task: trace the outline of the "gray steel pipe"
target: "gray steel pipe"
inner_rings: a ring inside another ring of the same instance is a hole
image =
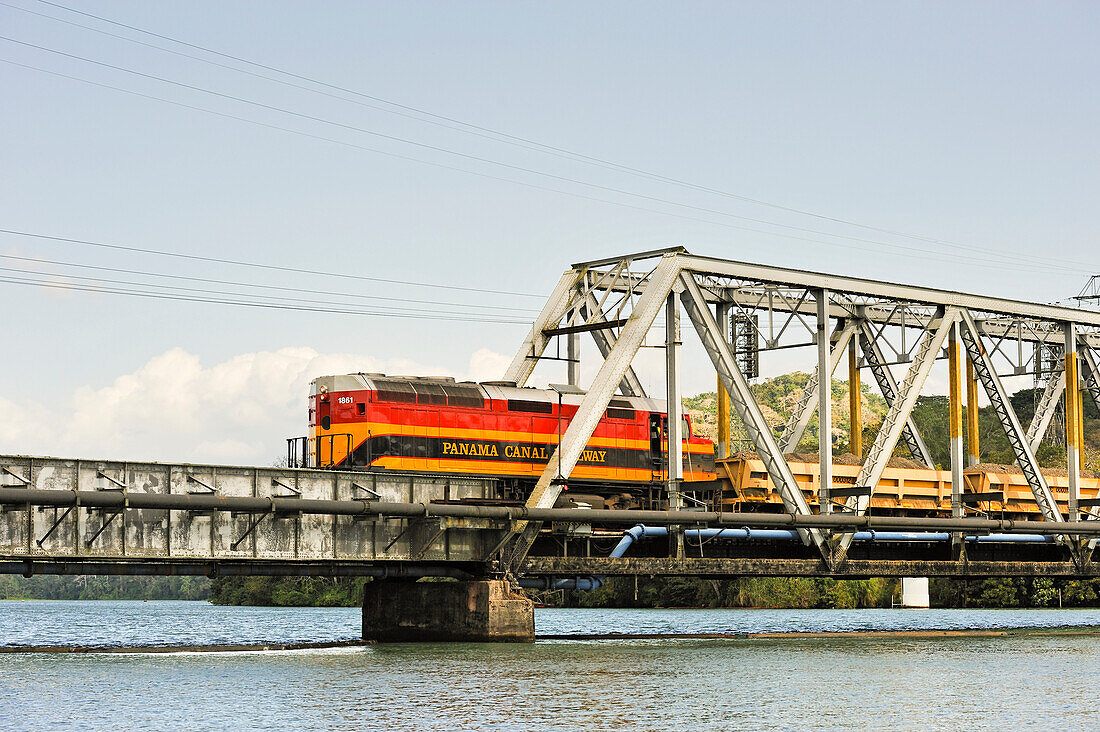
[[[566,578],[542,577],[521,577],[517,581],[520,587],[531,589],[546,590],[568,590],[589,591],[597,589],[603,586],[605,578],[594,576]]]
[[[969,534],[1020,533],[1100,537],[1100,521],[1069,522],[1058,524],[1043,521],[872,516],[839,513],[802,515],[753,513],[720,513],[709,511],[675,511],[535,508],[426,503],[398,503],[358,500],[345,501],[279,497],[233,497],[210,494],[161,494],[118,491],[74,491],[5,487],[0,489],[0,506],[31,506],[153,509],[187,511],[216,511],[242,513],[296,513],[356,516],[484,518],[505,521],[525,521],[606,524],[640,524],[768,528],[815,528],[839,531],[877,530],[965,532]]]

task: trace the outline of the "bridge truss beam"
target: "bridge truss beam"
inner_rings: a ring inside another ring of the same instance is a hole
[[[684,286],[683,301],[685,311],[700,337],[703,345],[711,359],[751,440],[765,464],[768,474],[779,493],[788,512],[797,515],[809,515],[811,511],[773,433],[752,393],[749,385],[737,364],[732,349],[717,324],[698,284],[690,274],[680,276]],[[815,531],[808,534],[819,547],[824,545],[823,535]]]
[[[792,452],[796,450],[803,437],[815,411],[820,403],[820,364],[815,364],[800,398],[784,428],[781,445],[784,452]],[[830,338],[831,350],[829,358],[830,374],[834,373],[841,356],[857,332],[857,325],[855,321],[847,321],[842,328],[834,330]]]
[[[1066,382],[1065,370],[1061,370],[1051,377],[1044,388],[1044,390],[1028,428],[1026,436],[1027,443],[1033,452],[1037,451],[1045,436],[1065,390]]]
[[[864,513],[870,504],[871,496],[879,481],[896,444],[909,421],[913,409],[936,358],[960,313],[957,309],[949,309],[940,316],[933,329],[925,331],[915,358],[907,372],[884,419],[878,434],[856,479],[856,486],[866,486],[870,491],[865,495],[848,498],[848,507],[858,513]]]
[[[992,356],[981,343],[981,333],[969,312],[963,310],[961,336],[968,354],[972,360],[977,378],[982,384],[1007,437],[1016,459],[1016,463],[1021,469],[1032,491],[1038,507],[1044,518],[1049,521],[1058,522],[1064,521],[1023,429],[1002,380],[996,372]]]
[[[1041,349],[1065,344],[1066,325],[1071,323],[1081,349],[1085,382],[1095,399],[1100,400],[1100,377],[1093,349],[1100,348],[1100,312],[696,256],[679,247],[576,264],[563,276],[504,377],[523,384],[551,340],[572,324],[596,325],[603,364],[590,385],[577,414],[527,502],[528,509],[553,505],[616,387],[631,395],[642,391],[631,365],[662,305],[674,291],[737,410],[737,415],[791,516],[805,516],[813,513],[782,454],[793,447],[828,388],[826,383],[808,384],[781,441],[766,420],[738,363],[739,356],[816,345],[815,373],[832,372],[846,343],[857,336],[863,353],[862,367],[871,370],[889,406],[887,414],[857,480],[873,491],[899,438],[918,461],[932,465],[932,453],[912,422],[911,412],[948,335],[956,327],[965,350],[987,392],[1045,521],[1064,522],[1035,459],[1033,444],[1044,431],[1055,394],[1049,394],[1028,434],[1023,431],[1002,379],[1030,375],[1037,369]],[[518,522],[504,565],[517,572],[533,540],[535,523]],[[803,538],[819,547],[826,561],[843,560],[844,534],[805,530]],[[712,312],[717,308],[736,316],[747,337],[732,346]],[[849,495],[848,507],[858,513],[869,510],[871,495]],[[827,350],[818,331],[836,322]],[[899,385],[890,367],[904,364],[908,371]],[[821,453],[828,453],[829,442],[823,434]],[[832,485],[823,485],[821,493],[827,496]]]
[[[870,324],[865,321],[860,321],[860,341],[865,360],[875,379],[881,393],[888,406],[892,406],[897,400],[898,384],[888,366],[876,334]],[[933,464],[930,452],[911,417],[907,416],[903,428],[902,437],[913,459],[928,466]]]
[[[621,382],[679,276],[680,269],[675,253],[666,253],[649,275],[649,286],[631,309],[630,315],[586,394],[526,502],[528,508],[551,508],[556,501],[605,411],[615,390]],[[510,540],[503,568],[506,573],[515,574],[538,534],[542,524],[521,521],[512,529],[514,538]],[[618,275],[628,265],[625,259],[611,270]],[[543,321],[547,329],[554,325]]]

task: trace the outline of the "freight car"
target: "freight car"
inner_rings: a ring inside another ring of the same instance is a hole
[[[520,499],[526,495],[540,476],[579,406],[584,395],[522,387],[510,382],[462,382],[440,377],[395,377],[371,373],[324,376],[312,381],[309,402],[308,462],[314,467],[499,477],[503,498]],[[599,495],[630,495],[654,506],[654,491],[667,476],[667,421],[664,402],[650,398],[612,398],[568,481],[568,487]],[[683,417],[683,480],[695,483],[712,482],[716,479],[713,442],[693,434],[690,417]]]

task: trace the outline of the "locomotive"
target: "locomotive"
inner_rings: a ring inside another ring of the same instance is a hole
[[[372,372],[320,377],[312,381],[309,402],[308,462],[316,467],[349,470],[377,470],[496,477],[503,488],[501,498],[522,500],[533,488],[581,403],[583,392],[571,393],[517,386],[514,382],[458,382],[448,377],[396,377]],[[613,397],[568,480],[569,488],[579,487],[597,495],[632,495],[653,504],[655,487],[667,478],[667,420],[664,401],[645,398]],[[693,434],[690,416],[683,416],[683,481],[710,482],[716,479],[713,441]]]

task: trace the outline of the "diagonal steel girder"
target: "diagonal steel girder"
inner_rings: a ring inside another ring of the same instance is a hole
[[[968,354],[973,362],[976,375],[981,382],[1004,430],[1016,459],[1016,463],[1021,469],[1033,493],[1036,503],[1045,519],[1049,521],[1061,522],[1065,520],[1058,509],[1051,491],[1042,473],[1019,420],[1011,404],[1007,391],[996,373],[991,356],[982,345],[980,331],[969,312],[963,310],[961,335]]]
[[[678,278],[680,267],[677,254],[671,253],[663,256],[659,264],[649,275],[647,288],[635,305],[615,344],[605,360],[555,449],[525,504],[526,508],[549,508],[554,505],[562,490],[564,480],[568,479],[622,379]],[[506,555],[506,570],[515,575],[541,528],[540,522],[518,521],[512,529],[513,539]]]
[[[1079,356],[1084,366],[1082,370],[1082,380],[1095,405],[1100,409],[1100,366],[1095,351],[1087,345],[1084,339],[1079,339]]]
[[[886,362],[876,336],[869,322],[864,320],[860,322],[860,344],[866,361],[875,378],[880,391],[888,405],[892,406],[897,399],[898,385]],[[902,433],[902,437],[912,457],[916,460],[928,466],[934,465],[930,452],[912,420],[907,418]]]
[[[543,331],[556,327],[567,312],[576,307],[579,296],[576,289],[586,275],[586,269],[574,269],[564,273],[555,287],[506,371],[504,380],[515,382],[518,386],[523,386],[531,375],[551,339]]]
[[[788,512],[799,515],[809,515],[811,510],[783,454],[750,389],[748,382],[738,367],[732,350],[708,305],[703,293],[690,272],[684,271],[680,278],[684,288],[681,299],[685,313],[693,324],[747,432],[763,462],[770,478],[778,491]],[[804,542],[810,539],[826,554],[825,539],[820,530],[802,532]]]
[[[1065,388],[1066,382],[1066,375],[1064,369],[1055,375],[1048,381],[1027,431],[1026,440],[1031,450],[1036,452],[1045,436]]]
[[[1078,346],[1079,359],[1083,367],[1080,371],[1080,378],[1084,387],[1089,393],[1096,407],[1100,410],[1100,364],[1098,364],[1096,355],[1085,339],[1079,337]],[[1094,506],[1087,512],[1093,520],[1100,519],[1100,506]],[[1089,557],[1098,544],[1097,539],[1091,539],[1087,547]]]
[[[633,367],[629,366],[619,388],[624,396],[646,397],[646,393]],[[598,323],[606,322],[607,319],[594,295],[588,290],[581,308],[586,320]],[[615,336],[608,330],[601,329],[590,331],[602,358],[606,359],[611,352],[616,342]]]
[[[887,413],[857,477],[855,485],[870,488],[869,493],[847,499],[846,506],[859,514],[865,513],[870,504],[871,496],[878,484],[916,403],[921,390],[952,327],[960,315],[958,309],[952,308],[941,311],[938,323],[933,322],[923,335],[915,356],[898,391],[897,396]],[[852,538],[851,533],[842,537],[841,546],[846,549]]]
[[[819,366],[816,365],[804,388],[802,395],[787,423],[782,436],[781,448],[784,453],[794,451],[800,442],[819,403]],[[856,333],[857,327],[854,321],[849,321],[844,327],[835,331],[829,339],[833,345],[830,355],[831,375],[835,370],[841,356],[847,348],[849,342]]]

